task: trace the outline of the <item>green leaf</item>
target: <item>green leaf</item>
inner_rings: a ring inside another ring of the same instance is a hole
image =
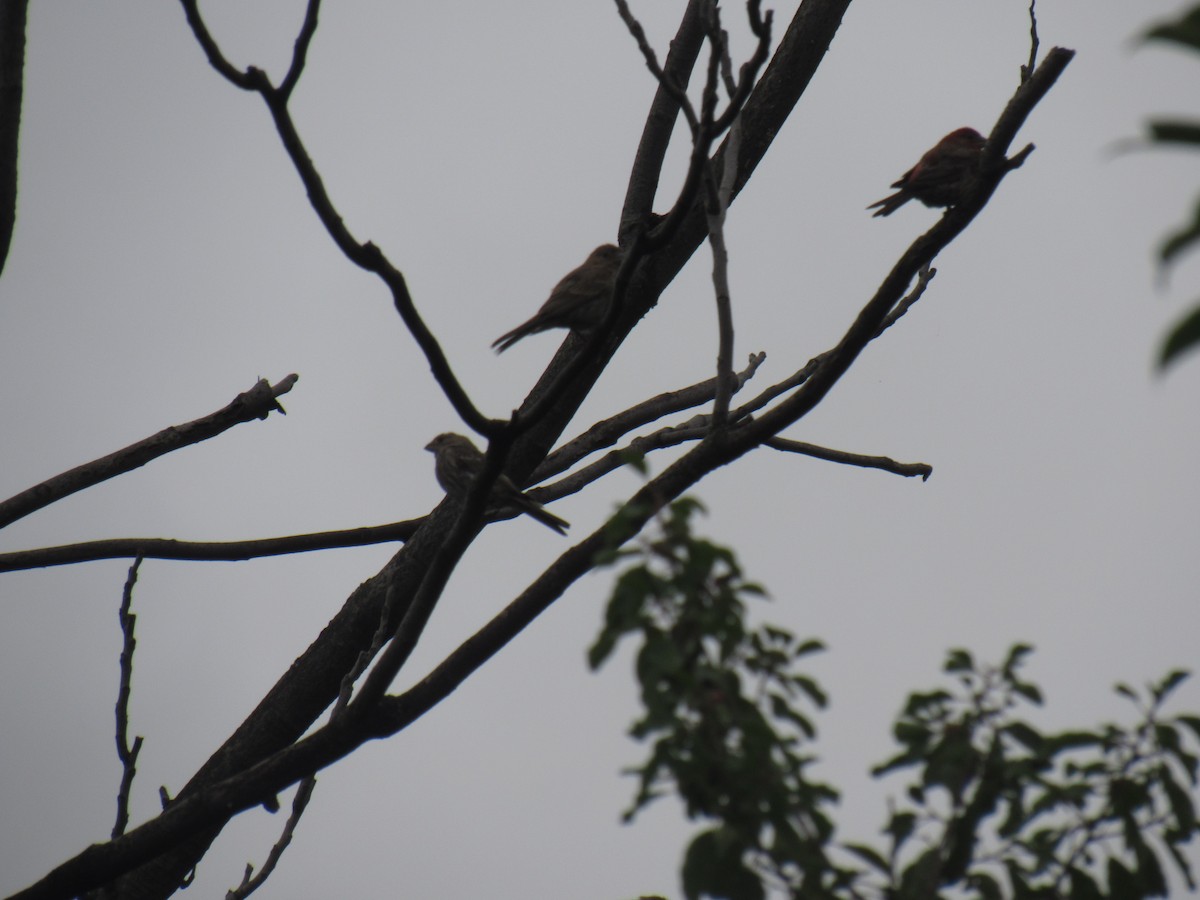
[[[1156,40],[1179,44],[1187,48],[1200,49],[1200,9],[1194,8],[1177,20],[1163,23],[1150,29],[1144,34],[1143,39],[1147,41]]]
[[[1163,765],[1158,768],[1158,776],[1180,830],[1190,835],[1196,829],[1197,823],[1194,806],[1190,794],[1176,782],[1167,766]]]
[[[1152,689],[1152,693],[1156,701],[1161,702],[1177,687],[1189,677],[1190,673],[1186,670],[1173,670],[1164,677],[1163,681]]]
[[[1170,263],[1177,256],[1198,240],[1200,240],[1200,204],[1193,211],[1191,221],[1173,233],[1169,235],[1159,248],[1159,262],[1163,265]]]
[[[893,840],[894,846],[899,847],[912,835],[916,825],[916,815],[911,813],[893,813],[885,831]]]
[[[1174,861],[1178,869],[1183,876],[1189,889],[1195,891],[1196,885],[1189,862],[1174,842],[1167,842],[1166,846]]]
[[[1200,343],[1200,306],[1196,306],[1193,310],[1173,325],[1168,333],[1158,354],[1158,367],[1162,370]]]
[[[885,875],[890,873],[890,865],[876,850],[866,845],[848,843],[841,846],[845,849]]]
[[[1157,120],[1149,123],[1148,127],[1150,140],[1155,143],[1176,144],[1200,144],[1200,123],[1188,121]]]
[[[682,878],[685,895],[690,900],[698,900],[703,896],[736,900],[763,900],[765,893],[761,880],[744,864],[743,857],[747,848],[729,829],[719,828],[703,832],[692,841],[686,852],[683,867]]]
[[[1137,702],[1138,698],[1137,694],[1134,690],[1124,683],[1117,683],[1114,687],[1114,692],[1132,701]]]
[[[1159,746],[1164,750],[1173,753],[1177,753],[1182,749],[1178,732],[1173,725],[1165,723],[1159,723],[1154,726],[1155,738]]]
[[[1073,866],[1069,872],[1070,894],[1071,900],[1101,900],[1104,896],[1097,882],[1086,872]]]
[[[826,649],[826,645],[818,639],[808,639],[797,646],[793,652],[793,657],[797,658],[817,652],[821,652]]]
[[[828,703],[828,697],[815,680],[809,677],[797,675],[790,679],[791,683],[805,693],[814,705],[819,709],[825,709]]]
[[[982,872],[978,872],[971,875],[967,880],[967,884],[977,891],[981,900],[1003,900],[1003,892],[997,880],[990,875]]]
[[[1173,720],[1188,728],[1198,741],[1200,739],[1200,716],[1190,715],[1179,715]]]
[[[873,767],[870,771],[872,777],[879,778],[896,770],[910,767],[922,763],[924,759],[923,749],[911,749],[895,756],[888,760]]]
[[[1032,653],[1034,649],[1032,645],[1019,643],[1013,645],[1010,649],[1007,657],[1002,667],[1002,671],[1010,677],[1023,663],[1025,657]]]
[[[1039,687],[1031,683],[1013,681],[1012,688],[1014,692],[1024,697],[1035,705],[1041,706],[1043,703],[1043,696]]]
[[[1067,750],[1099,745],[1103,743],[1103,738],[1097,734],[1085,731],[1070,731],[1044,737],[1044,749],[1052,755]]]
[[[948,673],[957,672],[974,672],[975,668],[973,659],[969,651],[960,648],[956,648],[949,651],[943,670]]]
[[[1035,753],[1040,752],[1045,745],[1045,741],[1039,732],[1026,723],[1018,721],[1005,726],[1002,731]]]
[[[1145,896],[1154,897],[1166,897],[1168,893],[1165,878],[1158,857],[1151,848],[1144,844],[1140,844],[1134,851],[1138,862],[1137,876]]]

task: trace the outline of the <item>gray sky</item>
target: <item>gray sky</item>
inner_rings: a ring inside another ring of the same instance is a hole
[[[822,776],[842,786],[843,837],[873,839],[900,782],[873,783],[865,770],[891,753],[888,724],[909,690],[932,686],[949,646],[995,660],[1017,639],[1038,646],[1028,674],[1047,689],[1046,727],[1084,727],[1127,712],[1108,688],[1195,665],[1200,358],[1157,379],[1150,364],[1165,326],[1197,296],[1200,255],[1184,260],[1157,290],[1152,250],[1191,213],[1200,171],[1188,154],[1110,152],[1153,114],[1196,114],[1197,59],[1131,40],[1186,3],[1059,0],[1039,9],[1042,46],[1072,46],[1079,54],[1017,139],[1038,149],[937,264],[939,274],[920,303],[788,437],[934,465],[928,484],[762,450],[702,483],[706,533],[736,545],[748,572],[775,596],[762,614],[831,647],[809,667],[833,696],[820,720]],[[0,288],[0,497],[225,404],[257,378],[301,374],[283,417],[250,424],[60,503],[4,530],[3,551],[125,535],[230,540],[382,523],[423,514],[441,498],[424,443],[457,424],[380,285],[342,260],[312,215],[259,99],[235,90],[209,69],[173,3],[34,4],[30,13],[18,229]],[[528,315],[593,245],[613,238],[634,148],[655,86],[609,2],[328,5],[293,105],[299,127],[351,231],[388,252],[479,406],[494,416],[515,408],[557,346],[557,336],[534,337],[497,359],[488,343]],[[448,701],[400,737],[368,747],[324,773],[292,847],[261,897],[566,897],[605,900],[655,892],[676,896],[679,855],[692,828],[665,802],[631,828],[617,824],[635,786],[618,772],[643,754],[622,732],[636,710],[627,654],[593,677],[583,663],[612,575],[591,575]],[[857,0],[810,88],[728,219],[738,358],[765,350],[764,386],[833,344],[902,250],[938,215],[914,205],[883,221],[863,211],[937,138],[960,125],[991,128],[1029,55],[1025,2]],[[116,611],[127,563],[118,560],[0,577],[0,654],[0,893],[14,891],[109,832],[119,771],[110,736],[119,640]],[[387,546],[236,564],[146,562],[137,589],[138,639],[131,730],[146,737],[133,806],[137,822],[155,813],[160,783],[175,792],[393,548]],[[570,433],[637,400],[711,375],[716,338],[705,248],[626,343]],[[522,519],[490,528],[461,566],[402,684],[417,680],[569,545]],[[302,13],[302,2],[203,4],[227,56],[280,75]],[[283,820],[258,811],[237,818],[201,865],[195,895],[219,896],[266,853]],[[637,482],[621,472],[553,508],[585,536]],[[664,55],[682,2],[633,4]],[[1187,685],[1175,709],[1200,708],[1200,688]],[[775,6],[781,33],[795,5]]]

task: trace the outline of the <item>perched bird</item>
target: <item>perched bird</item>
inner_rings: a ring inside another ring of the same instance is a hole
[[[435,475],[440,486],[450,495],[466,493],[485,462],[483,455],[468,438],[456,433],[442,433],[433,439],[425,448],[435,455]],[[545,510],[543,506],[519,490],[507,476],[501,474],[493,485],[489,501],[493,508],[508,507],[518,509],[560,534],[566,534],[569,523]]]
[[[879,208],[874,216],[888,216],[912,198],[930,207],[947,207],[959,202],[978,170],[979,162],[986,139],[972,128],[960,128],[945,136],[891,187],[899,189],[896,193],[870,205],[867,209]]]
[[[499,354],[524,337],[553,328],[564,328],[584,332],[599,325],[606,313],[621,260],[620,248],[612,244],[603,244],[592,251],[584,262],[561,279],[552,290],[549,297],[532,318],[498,338],[492,345]]]

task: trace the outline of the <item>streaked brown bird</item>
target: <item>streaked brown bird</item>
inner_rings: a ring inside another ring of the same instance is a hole
[[[945,136],[891,187],[899,189],[896,193],[870,205],[867,209],[879,208],[874,216],[887,216],[913,198],[930,207],[947,207],[959,203],[978,171],[979,163],[986,138],[971,128],[960,128]]]
[[[614,244],[603,244],[592,251],[584,262],[561,279],[552,290],[549,297],[532,318],[498,338],[492,346],[499,354],[523,338],[536,333],[555,328],[565,328],[576,331],[585,332],[599,325],[607,311],[615,279],[621,263],[621,251]]]
[[[462,494],[467,491],[483,466],[484,456],[468,438],[456,433],[442,433],[435,437],[425,448],[435,455],[435,475],[440,486],[450,495]],[[560,534],[566,535],[569,523],[546,510],[543,506],[519,490],[507,476],[501,474],[494,484],[489,498],[490,508],[501,508],[506,507],[518,509]]]

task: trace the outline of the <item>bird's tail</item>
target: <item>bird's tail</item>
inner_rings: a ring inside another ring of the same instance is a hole
[[[501,353],[523,338],[537,331],[531,320],[526,322],[501,336],[494,341],[491,346],[497,354]]]
[[[874,217],[887,216],[894,212],[912,198],[903,191],[900,191],[889,196],[866,207],[866,209],[879,209],[874,213]]]

